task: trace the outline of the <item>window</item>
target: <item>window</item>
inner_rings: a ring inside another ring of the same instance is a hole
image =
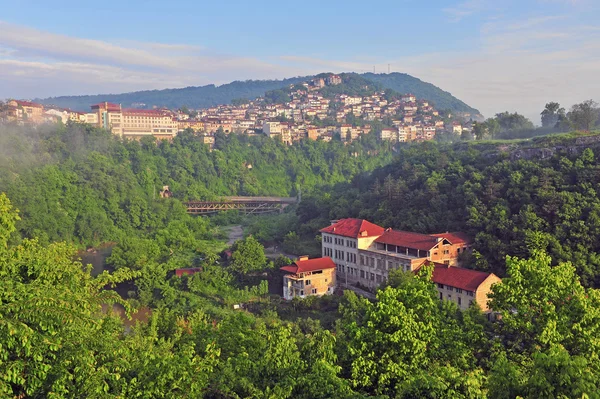
[[[452,295],[450,294],[447,295],[449,300],[450,299],[452,298]]]
[[[311,285],[311,280],[305,280],[305,286]]]
[[[442,289],[444,288],[444,285],[443,284],[439,284],[438,282],[438,287]]]
[[[360,265],[364,265],[365,263],[364,261],[365,259],[363,255],[360,255]]]
[[[311,292],[313,293],[311,294],[317,294],[317,289],[313,288]]]
[[[449,254],[450,251],[448,250],[444,250],[443,253],[445,254]]]
[[[443,294],[441,293],[439,293],[440,297],[440,300],[444,299],[443,298]]]
[[[375,274],[374,273],[370,273],[371,281],[374,281],[375,279]]]
[[[445,265],[449,265],[450,263],[450,261],[449,260],[445,260],[444,263]]]
[[[458,289],[457,287],[456,291],[460,294],[462,294],[463,290],[462,289]]]
[[[304,295],[304,290],[301,290],[300,293],[301,296]]]
[[[472,291],[467,291],[466,293],[467,295],[472,297],[474,296],[474,292]]]
[[[462,305],[462,301],[460,297],[458,297],[458,305]]]
[[[469,300],[469,305],[470,307],[473,303],[473,300]]]
[[[360,271],[360,276],[361,278],[365,278],[365,274],[363,270]]]

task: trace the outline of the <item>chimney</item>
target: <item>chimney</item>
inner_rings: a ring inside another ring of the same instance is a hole
[[[308,260],[309,256],[307,255],[302,255],[298,257],[298,261],[304,261]]]

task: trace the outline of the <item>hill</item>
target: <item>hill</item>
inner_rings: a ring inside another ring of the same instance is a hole
[[[425,82],[408,74],[402,73],[380,74],[366,73],[361,75],[366,79],[379,84],[384,88],[388,88],[401,93],[412,93],[420,99],[426,99],[434,103],[437,109],[444,110],[448,109],[457,112],[462,112],[477,115],[481,113],[476,109],[471,107],[451,94],[430,83]]]
[[[108,101],[122,104],[124,107],[137,106],[144,108],[150,108],[154,106],[172,108],[178,108],[184,105],[193,108],[202,108],[229,103],[233,100],[242,98],[251,99],[262,96],[269,91],[285,88],[290,85],[310,80],[312,76],[290,78],[281,80],[259,80],[237,81],[219,86],[212,85],[189,87],[177,89],[152,90],[117,94],[107,94],[76,96],[62,96],[35,100],[40,103],[84,111],[89,110],[89,105],[104,101]],[[446,109],[456,112],[462,112],[476,115],[480,112],[440,88],[406,74],[397,73],[387,74],[379,74],[367,73],[362,75],[352,74],[346,75],[360,77],[371,82],[377,87],[383,89],[389,88],[402,93],[412,93],[420,99],[426,99],[430,101],[439,109]]]

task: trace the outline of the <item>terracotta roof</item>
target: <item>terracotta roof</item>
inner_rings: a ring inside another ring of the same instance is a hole
[[[332,259],[329,257],[324,257],[322,258],[318,258],[306,260],[299,260],[295,262],[291,265],[282,267],[281,270],[295,274],[335,268],[336,266]]]
[[[478,288],[492,273],[490,273],[452,266],[438,263],[434,263],[434,268],[432,280],[435,283],[475,292]]]
[[[202,271],[202,268],[198,267],[196,268],[183,268],[177,269],[175,270],[175,274],[177,277],[181,277],[184,275],[192,275],[194,274]]]
[[[320,232],[355,238],[381,236],[384,232],[384,228],[362,219],[347,218],[349,219],[341,219],[336,223],[320,230]]]
[[[12,100],[15,101],[18,105],[19,106],[26,107],[43,108],[43,105],[40,104],[27,101],[16,100]]]
[[[404,231],[396,231],[388,228],[383,234],[383,235],[375,240],[376,242],[411,248],[421,250],[427,251],[434,247],[438,241],[438,238],[431,235],[417,233]]]
[[[472,243],[472,240],[465,234],[461,232],[453,232],[447,233],[449,232],[446,233],[432,234],[432,236],[445,238],[446,239],[452,244],[456,245],[457,244],[468,244]]]

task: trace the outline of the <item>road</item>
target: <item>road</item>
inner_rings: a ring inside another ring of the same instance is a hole
[[[243,229],[241,225],[234,225],[229,227],[227,244],[228,246],[232,246],[237,240],[243,239]]]

